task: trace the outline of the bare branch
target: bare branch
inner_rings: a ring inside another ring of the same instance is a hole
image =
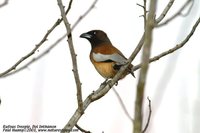
[[[4,0],[4,2],[0,4],[0,8],[7,5],[9,0]]]
[[[65,34],[61,37],[48,48],[42,53],[38,56],[34,58],[27,63],[20,67],[21,68],[16,69],[17,66],[23,62],[24,60],[19,63],[19,64],[15,64],[15,68],[13,67],[12,67],[4,72],[2,73],[0,73],[0,78],[2,78],[13,75],[13,74],[17,73],[26,68],[33,63],[40,59],[48,53],[57,45],[68,35],[66,34]],[[87,16],[90,11],[94,8],[96,3],[97,3],[98,0],[95,0],[92,4],[86,11],[83,15],[80,16],[77,20],[72,26],[71,30],[72,32],[75,28],[82,20],[83,19]],[[66,12],[66,14],[68,14],[70,7],[71,9],[72,0],[71,0],[69,4],[68,8]],[[58,26],[62,20],[62,19],[63,18],[59,19],[58,18],[57,23],[59,23]],[[49,29],[48,31],[50,31]]]
[[[61,19],[57,19],[57,20],[53,25],[47,32],[39,43],[35,45],[35,48],[30,51],[30,52],[20,59],[12,66],[6,70],[4,72],[0,73],[0,77],[2,77],[12,71],[16,69],[16,67],[24,61],[35,53],[43,44],[47,39],[47,38],[56,27],[62,22],[62,17]],[[69,3],[69,8],[68,8],[69,10],[71,5]]]
[[[67,15],[71,8],[71,7],[73,0],[70,0],[67,10],[66,9],[65,15]],[[62,17],[62,19],[63,19],[63,18]]]
[[[188,0],[187,2],[186,0],[185,6],[185,8],[183,4],[183,7],[181,8],[184,8],[179,10],[183,10],[190,4],[191,1],[192,3],[189,8],[185,14],[182,13],[182,11],[179,12],[181,12],[180,15],[181,16],[185,17],[188,16],[191,11],[194,4],[194,0]]]
[[[151,107],[151,101],[148,96],[147,99],[149,103],[149,113],[148,117],[147,122],[144,129],[143,129],[142,133],[145,133],[149,125],[151,117],[152,110]]]
[[[167,24],[173,20],[177,17],[180,16],[184,16],[188,15],[191,10],[193,6],[194,1],[192,0],[187,0],[181,8],[172,16],[160,24],[155,26],[157,27],[161,27]],[[191,2],[192,2],[192,3],[186,14],[183,15],[182,12]]]
[[[90,14],[90,12],[95,6],[98,0],[95,0],[85,13],[79,17],[77,21],[76,21],[72,27],[72,31],[77,25],[84,17],[88,15],[89,12]]]
[[[64,5],[63,7],[62,0],[57,0],[59,8],[60,8],[61,15],[63,19],[67,33],[68,37],[68,45],[70,50],[71,56],[73,67],[74,78],[75,78],[77,90],[77,94],[78,108],[81,113],[83,113],[83,106],[82,95],[81,84],[78,71],[77,62],[75,51],[73,46],[73,42],[72,37],[71,28],[68,20],[65,14]]]
[[[16,69],[17,66],[25,60],[35,53],[38,49],[46,40],[47,39],[46,36],[45,36],[39,44],[35,45],[35,47],[32,51],[31,49],[31,52],[30,52],[23,57],[15,63],[15,64],[5,71],[1,73],[0,72],[0,77],[2,77],[8,73]],[[47,37],[50,33],[49,30],[46,35],[47,35]]]
[[[146,6],[146,0],[143,0],[144,4],[143,2],[144,5],[142,5],[137,3],[137,5],[143,8],[144,15],[139,16],[144,18],[144,28],[145,30],[146,22],[146,17],[147,13]]]
[[[146,8],[142,5],[138,3],[135,4],[143,8],[143,9]]]
[[[77,124],[75,125],[81,132],[86,133],[91,133],[91,132],[86,130],[82,128]]]
[[[143,99],[145,87],[147,74],[148,70],[149,60],[151,50],[152,36],[153,29],[155,24],[155,20],[154,19],[156,7],[157,1],[155,0],[151,0],[150,3],[150,8],[147,20],[147,23],[145,27],[145,35],[143,51],[142,56],[142,64],[139,76],[139,80],[137,86],[136,94],[135,109],[134,114],[134,118],[133,127],[134,125],[133,132],[136,133],[141,133],[142,131],[142,120],[143,122],[142,111]]]
[[[119,101],[121,106],[122,106],[122,108],[124,111],[126,115],[129,119],[129,121],[130,119],[132,123],[133,119],[128,112],[126,108],[124,103],[119,94],[113,86],[113,89],[112,89],[116,95]]]
[[[190,32],[183,41],[172,48],[164,52],[163,52],[160,54],[151,58],[150,57],[149,63],[156,61],[165,56],[174,52],[184,46],[190,39],[194,33],[200,22],[200,17],[199,17],[193,26],[191,31]],[[141,68],[141,64],[137,64],[139,65],[134,66],[133,70],[135,71],[136,70],[140,68]]]
[[[132,62],[135,58],[137,54],[138,54],[142,47],[144,42],[144,35],[145,37],[144,33],[145,34],[144,32],[139,42],[134,51],[131,55],[129,59],[128,58],[128,62]],[[159,23],[164,19],[165,15],[166,15],[173,4],[174,0],[170,0],[170,1],[164,9],[162,13],[158,18],[158,19],[155,20],[155,24],[158,24]],[[128,63],[127,67],[129,65]]]
[[[36,57],[32,59],[25,64],[14,71],[11,72],[5,75],[4,75],[1,77],[0,78],[4,78],[10,76],[19,72],[27,68],[29,67],[27,66],[29,66],[40,59],[46,55],[56,46],[65,38],[67,34],[66,34],[61,37],[50,46],[43,52]]]
[[[161,22],[164,18],[172,6],[175,0],[170,0],[166,7],[164,9],[160,16],[156,19],[156,22],[157,24]]]
[[[0,77],[2,77],[12,71],[16,69],[16,67],[20,64],[25,60],[34,54],[46,40],[48,40],[47,38],[54,29],[62,22],[62,17],[61,19],[57,19],[57,20],[53,25],[47,32],[39,43],[35,45],[35,48],[33,49],[27,54],[15,63],[15,64],[5,71],[1,73],[0,72]],[[72,1],[73,0],[71,0],[68,7],[66,14],[68,14],[69,11],[71,7]]]

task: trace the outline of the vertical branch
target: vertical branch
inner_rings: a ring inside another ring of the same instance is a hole
[[[144,30],[146,26],[146,17],[147,13],[146,6],[146,0],[142,0],[144,1],[144,9],[143,7],[144,13]]]
[[[77,65],[77,61],[75,51],[73,45],[71,30],[69,22],[65,14],[64,5],[63,7],[62,0],[57,0],[59,8],[60,8],[61,15],[63,19],[66,29],[68,37],[68,41],[67,39],[68,42],[71,56],[73,65],[73,71],[72,69],[74,76],[77,88],[77,95],[78,107],[80,112],[83,113],[83,106],[82,97],[81,84],[78,72]]]
[[[145,30],[146,22],[146,14],[147,16],[146,3],[147,3],[146,0],[143,0],[143,4],[145,5],[138,4],[137,2],[137,5],[143,8],[144,15],[139,16],[142,17],[143,17],[144,21],[144,28]]]
[[[144,89],[146,81],[147,74],[149,61],[151,47],[152,39],[152,33],[154,26],[155,22],[154,15],[155,17],[156,2],[157,4],[156,0],[151,0],[150,3],[150,9],[146,24],[145,29],[144,45],[143,49],[142,58],[142,64],[140,73],[139,78],[139,80],[137,86],[136,98],[135,105],[135,110],[134,119],[135,117],[134,123],[134,127],[133,132],[136,133],[141,133],[142,131],[142,118],[143,120],[142,113],[142,107],[143,103]]]

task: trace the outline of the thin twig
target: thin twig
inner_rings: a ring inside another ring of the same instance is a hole
[[[71,29],[69,22],[65,14],[64,5],[63,7],[62,0],[57,0],[59,8],[60,8],[61,15],[63,19],[67,33],[68,37],[68,44],[70,51],[73,67],[73,71],[74,77],[76,82],[77,94],[78,107],[80,112],[83,113],[83,106],[82,95],[81,84],[79,76],[77,64],[77,60],[75,50],[73,44]]]
[[[156,22],[157,24],[161,22],[164,18],[172,6],[175,0],[170,0],[167,5],[164,9],[160,16],[156,19]]]
[[[146,18],[147,13],[146,4],[146,0],[142,0],[144,1],[144,10],[143,8],[144,14],[144,30],[146,26],[146,22],[147,16]]]
[[[65,34],[62,36],[48,48],[42,53],[38,56],[32,59],[27,63],[17,69],[11,69],[1,74],[0,72],[0,78],[2,78],[13,75],[13,74],[17,73],[26,68],[33,63],[40,59],[48,53],[57,45],[68,35],[66,34]],[[88,15],[95,6],[95,4],[96,4],[98,0],[95,0],[87,10],[80,16],[72,26],[71,31],[73,31],[78,24]],[[72,0],[71,0],[69,4],[68,8],[66,12],[66,14],[68,14],[70,7],[71,9]],[[61,19],[63,18],[59,19],[60,20],[63,20]],[[61,21],[59,21],[60,24]],[[16,66],[17,67],[19,64]]]
[[[84,129],[77,124],[74,126],[77,127],[81,132],[86,133],[91,133],[91,132]]]
[[[119,99],[120,104],[126,115],[129,119],[129,121],[130,119],[132,123],[133,119],[128,112],[126,108],[124,103],[119,94],[113,86],[113,89],[112,89],[117,97],[118,101]]]
[[[187,0],[179,10],[169,18],[163,22],[158,25],[155,26],[157,27],[161,27],[167,24],[179,16],[184,16],[184,17],[188,15],[190,12],[193,6],[194,0]],[[192,3],[186,14],[183,15],[182,12],[191,2],[192,2]]]
[[[1,77],[0,78],[4,78],[10,76],[19,72],[27,68],[29,67],[27,66],[29,66],[40,59],[46,55],[56,46],[66,37],[66,34],[64,35],[57,40],[43,52],[36,57],[33,58],[25,64],[14,71],[11,72]]]
[[[4,2],[0,4],[0,8],[7,5],[9,0],[4,0]]]
[[[146,22],[146,17],[147,13],[146,6],[146,0],[143,0],[143,4],[145,5],[138,4],[137,2],[137,5],[143,8],[144,15],[141,15],[142,18],[143,16],[144,22],[144,28],[145,30]]]
[[[48,40],[47,38],[56,27],[61,23],[63,19],[61,18],[62,19],[57,19],[57,20],[53,25],[47,32],[39,43],[35,45],[35,49],[34,47],[30,52],[20,59],[12,66],[6,70],[4,72],[0,73],[0,77],[2,77],[9,73],[10,72],[16,69],[16,67],[24,61],[35,53],[40,47],[41,46],[43,45],[46,40]],[[73,0],[71,0],[68,7],[66,14],[67,15],[71,7],[72,1]]]
[[[128,58],[128,62],[132,62],[135,58],[137,54],[138,54],[142,47],[144,42],[145,33],[144,32],[139,42],[134,51],[131,55],[129,59]],[[170,0],[166,7],[164,9],[159,17],[155,20],[155,24],[157,24],[161,22],[164,18],[172,6],[174,1],[175,0]],[[127,67],[129,65],[128,63]]]
[[[143,119],[142,112],[143,99],[145,87],[147,74],[148,70],[149,60],[151,51],[152,37],[153,36],[152,34],[155,23],[154,17],[155,15],[156,6],[157,2],[156,0],[151,0],[150,3],[150,8],[147,20],[147,22],[145,30],[145,35],[143,51],[142,56],[142,64],[139,76],[139,80],[138,81],[136,93],[135,108],[134,112],[133,133],[141,133],[142,131],[142,123]]]
[[[150,57],[149,63],[156,61],[165,56],[174,52],[184,46],[190,39],[194,33],[200,22],[200,16],[193,26],[191,31],[190,32],[182,42],[176,45],[172,48],[164,52],[163,52],[160,54],[151,58]],[[134,66],[133,70],[135,71],[140,68],[141,68],[141,63],[139,64],[135,66]]]
[[[189,15],[192,9],[194,4],[194,0],[191,0],[192,4],[191,5],[187,11],[186,13],[181,13],[180,16],[185,17]],[[189,3],[188,4],[189,6]]]
[[[68,3],[68,7],[65,13],[66,16],[69,12],[70,11],[73,0],[70,0],[69,5]],[[62,19],[63,19],[63,18],[62,17]]]
[[[54,29],[62,22],[62,17],[61,19],[57,19],[57,20],[53,25],[47,32],[39,43],[35,45],[35,47],[27,54],[20,59],[12,66],[6,70],[4,72],[0,73],[0,77],[1,77],[16,69],[16,67],[24,61],[35,53],[40,47],[41,46],[42,46],[47,39],[47,38]],[[70,3],[68,9],[72,8],[71,7]],[[67,11],[66,15],[68,13]]]
[[[71,29],[73,30],[84,17],[88,15],[89,12],[90,14],[90,12],[95,6],[98,0],[96,0],[91,4],[90,9],[89,7],[87,11],[86,9],[86,12],[78,18],[78,19],[74,24]]]
[[[151,117],[152,110],[151,107],[151,101],[149,97],[147,97],[147,99],[149,103],[149,113],[148,117],[147,122],[144,129],[143,129],[142,133],[145,133],[149,125]]]

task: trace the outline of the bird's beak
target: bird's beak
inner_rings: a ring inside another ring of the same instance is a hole
[[[87,33],[84,33],[79,36],[82,38],[91,39],[92,37],[93,36]]]

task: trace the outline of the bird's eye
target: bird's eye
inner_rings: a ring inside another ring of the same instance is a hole
[[[96,31],[94,31],[93,34],[96,35]]]

